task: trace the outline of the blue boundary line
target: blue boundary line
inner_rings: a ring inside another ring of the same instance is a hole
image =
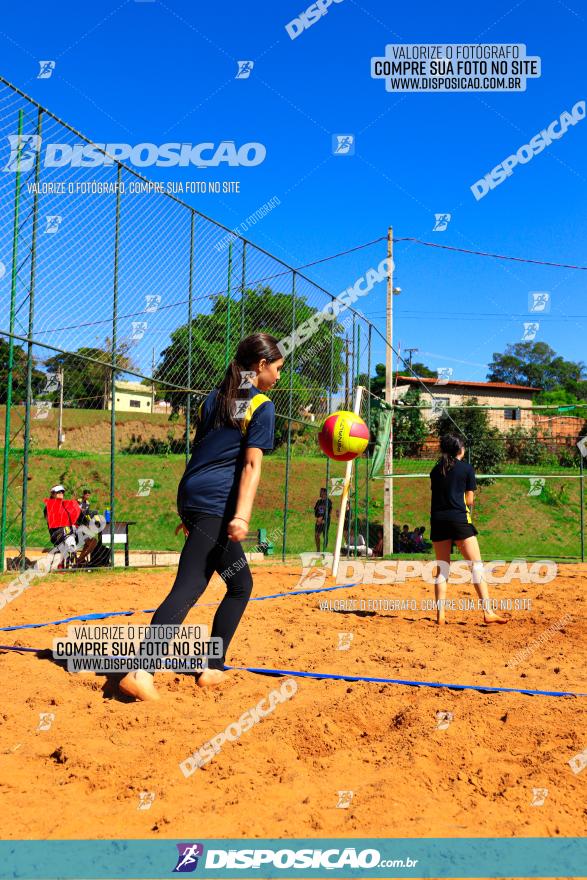
[[[471,690],[483,693],[517,693],[534,696],[538,695],[558,697],[585,697],[587,694],[579,693],[486,686],[467,685],[376,677],[273,669],[269,668],[225,666],[230,669],[272,676],[281,676],[288,675],[319,680],[331,680],[394,684],[415,687],[447,688],[454,690]],[[77,621],[96,620],[120,616],[129,616],[139,613],[153,613],[155,609],[138,610],[85,614],[51,622],[0,627],[0,631],[11,631],[57,625]],[[331,587],[293,591],[254,597],[249,601],[258,601],[327,592],[354,587],[358,583],[353,583]],[[37,653],[48,649],[0,645],[0,650],[6,650]],[[200,607],[217,606],[219,602],[212,603],[200,603]]]
[[[444,688],[463,691],[470,690],[481,693],[516,693],[533,696],[572,697],[576,698],[587,697],[587,694],[580,693],[525,689],[511,688],[496,686],[470,685],[412,680],[395,679],[379,677],[313,672],[308,672],[293,670],[282,670],[269,668],[230,666],[225,665],[225,669],[236,671],[245,671],[255,674],[265,675],[273,677],[290,676],[320,680],[328,680],[391,684],[403,686],[418,687]],[[19,651],[38,653],[49,650],[26,647],[0,645],[0,650]]]
[[[75,621],[98,620],[120,616],[130,616],[139,613],[154,613],[156,609],[152,608],[100,613],[100,612],[74,616],[64,619],[42,623],[38,623],[0,627],[0,632],[7,632],[24,629],[37,628],[54,625],[59,625]],[[261,601],[292,596],[326,592],[337,590],[346,589],[356,586],[361,585],[357,583],[338,585],[332,587],[303,590],[296,590],[285,593],[272,594],[258,597],[253,597],[248,601]],[[219,605],[220,601],[211,603],[198,603],[198,607],[211,607]]]
[[[529,695],[539,695],[561,697],[587,697],[587,694],[579,693],[510,688],[495,686],[469,685],[396,679],[378,677],[312,672],[307,672],[292,670],[282,670],[266,668],[226,666],[225,668],[229,669],[273,676],[283,676],[290,675],[296,677],[360,682],[385,683],[408,686],[440,688],[447,688],[455,690],[469,690],[494,693],[496,692],[517,693]]]

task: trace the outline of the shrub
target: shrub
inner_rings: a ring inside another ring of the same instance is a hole
[[[521,428],[514,428],[506,436],[506,448],[509,459],[524,465],[539,465],[558,464],[558,457],[539,436],[536,427],[528,431]]]
[[[406,457],[416,457],[420,455],[425,441],[428,435],[428,427],[421,413],[421,395],[418,388],[409,388],[404,397],[399,400],[393,414],[393,425],[394,457],[398,459]],[[402,410],[402,404],[406,408]]]
[[[576,446],[563,446],[557,450],[558,464],[563,467],[572,468],[579,468],[580,464],[580,452]]]
[[[185,432],[182,437],[177,438],[172,430],[168,430],[166,440],[163,440],[152,437],[147,440],[143,440],[142,435],[138,435],[132,434],[130,440],[125,448],[121,450],[123,454],[152,454],[159,455],[180,454],[185,452]]]

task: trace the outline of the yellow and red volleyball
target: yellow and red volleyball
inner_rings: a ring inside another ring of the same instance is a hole
[[[323,452],[330,458],[337,461],[347,461],[352,460],[363,453],[367,446],[369,439],[369,429],[361,417],[352,412],[341,410],[335,412],[327,417],[318,436],[319,445]]]

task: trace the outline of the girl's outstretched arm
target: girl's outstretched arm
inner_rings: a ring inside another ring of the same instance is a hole
[[[241,474],[236,510],[233,518],[228,526],[228,537],[234,541],[242,541],[246,536],[251,517],[253,505],[261,474],[263,451],[255,447],[246,448],[244,463]]]

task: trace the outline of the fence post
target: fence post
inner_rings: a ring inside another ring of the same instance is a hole
[[[18,230],[20,199],[20,152],[24,115],[24,111],[20,109],[18,115],[18,128],[17,132],[18,142],[17,168],[16,172],[13,231],[11,289],[9,332],[9,346],[7,372],[7,381],[3,467],[1,512],[0,523],[0,572],[4,571],[5,561],[7,522],[7,503],[10,435],[14,356],[14,340],[13,336],[15,327],[16,303],[17,262],[18,252]]]
[[[329,513],[330,491],[330,458],[326,455],[326,513],[323,536],[323,552],[327,551],[328,535],[331,523],[331,518]],[[331,328],[330,341],[330,370],[328,390],[328,399],[327,416],[331,413],[332,407],[333,366],[334,352],[334,328],[337,320],[330,321]]]
[[[386,302],[386,347],[385,370],[385,402],[393,406],[393,296],[393,272],[394,268],[393,257],[393,229],[389,226],[387,237],[387,252],[388,268]],[[392,474],[394,470],[394,436],[393,419],[394,411],[392,411],[392,417],[390,421],[390,431],[385,460],[383,534],[384,532],[384,555],[392,555],[394,551],[393,543],[394,497],[394,486]]]
[[[246,284],[246,241],[243,240],[242,261],[241,293],[241,339],[245,337],[245,306]]]
[[[352,329],[352,347],[349,354],[349,362],[350,366],[349,375],[349,391],[348,404],[345,409],[350,410],[353,405],[355,390],[355,316],[353,312]],[[346,538],[347,546],[347,558],[350,557],[351,538],[353,530],[353,520],[356,527],[356,519],[354,516],[354,504],[352,483],[349,483],[349,494],[348,513],[347,534]],[[355,540],[355,547],[354,554],[357,553]],[[355,470],[355,478],[356,476],[356,468]]]
[[[370,420],[371,414],[371,406],[370,402],[371,398],[370,382],[371,376],[371,341],[372,327],[370,322],[368,326],[367,379],[366,385],[367,395],[367,423],[369,436],[371,431],[371,424]],[[367,545],[369,545],[370,533],[370,513],[369,509],[370,501],[369,485],[370,467],[370,439],[366,451],[366,482],[365,495],[366,517],[366,539]]]
[[[110,459],[110,535],[111,567],[115,566],[115,547],[114,543],[115,525],[115,464],[116,442],[116,411],[115,407],[116,397],[116,365],[118,294],[119,245],[120,223],[120,206],[121,164],[117,163],[117,183],[115,229],[113,295],[111,371],[111,426]]]
[[[189,459],[190,453],[191,419],[191,385],[192,377],[191,373],[192,361],[192,316],[193,294],[193,267],[194,233],[195,217],[193,209],[191,213],[190,230],[189,278],[188,291],[188,350],[187,383],[188,389],[186,405],[186,446],[185,450],[186,466]]]
[[[581,561],[585,562],[585,545],[584,522],[584,460],[583,455],[581,452],[580,463],[580,531],[581,557]]]
[[[38,217],[39,180],[40,174],[40,150],[36,152],[35,169],[35,189],[33,201],[33,212],[29,301],[28,341],[27,348],[27,365],[23,462],[22,513],[20,555],[21,559],[20,568],[24,571],[26,550],[26,537],[28,494],[28,475],[30,432],[30,415],[32,392],[33,347],[35,286],[36,278],[36,252]],[[42,110],[38,109],[36,136],[40,138],[42,133]]]
[[[344,529],[344,516],[349,498],[349,490],[352,480],[353,459],[346,462],[344,484],[341,502],[333,562],[332,571],[332,576],[336,578],[338,571],[342,541]],[[353,410],[354,414],[359,414],[361,409],[362,397],[364,389],[362,385],[357,385]],[[349,555],[348,546],[347,546],[347,559]],[[349,520],[350,518],[350,505],[349,507]]]
[[[231,286],[232,264],[232,240],[229,244],[228,257],[228,272],[227,295],[227,319],[225,345],[225,369],[227,368],[230,358],[230,345],[231,323]]]
[[[355,479],[354,520],[354,538],[355,549],[354,556],[358,557],[358,533],[359,523],[358,519],[359,515],[359,470],[360,458],[357,458],[356,466],[354,475]],[[356,357],[355,378],[354,387],[358,384],[360,363],[360,324],[356,321]],[[353,314],[353,323],[355,323],[355,317]]]
[[[344,409],[347,410],[349,409],[349,403],[350,399],[349,392],[349,340],[348,331],[345,330],[345,388]]]
[[[293,376],[295,352],[295,345],[291,353],[291,358],[289,376],[289,391],[288,414],[287,440],[285,487],[283,529],[282,552],[282,561],[285,561],[287,538],[288,505],[289,495],[289,475],[291,451],[291,427],[293,400]],[[296,273],[294,269],[292,276],[292,339],[296,339],[296,305],[295,301],[296,293]]]

